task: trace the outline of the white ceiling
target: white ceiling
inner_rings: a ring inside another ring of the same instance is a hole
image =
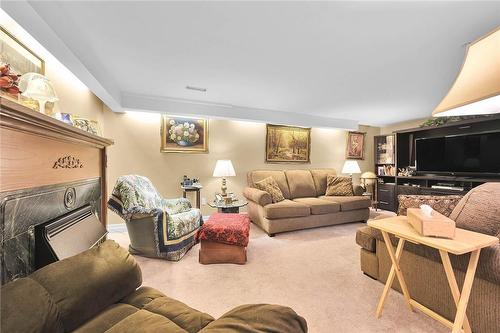
[[[162,111],[174,113],[192,113],[260,120],[288,118],[292,122],[309,118],[332,127],[352,127],[353,122],[342,122],[335,119],[345,119],[371,125],[383,125],[430,116],[433,109],[445,95],[458,72],[464,57],[465,44],[487,33],[500,24],[500,2],[234,2],[76,2],[31,2],[31,15],[20,2],[5,3],[1,6],[69,68],[114,110],[132,109]],[[185,90],[186,85],[207,88],[206,92]],[[215,103],[224,105],[189,104],[191,100]]]

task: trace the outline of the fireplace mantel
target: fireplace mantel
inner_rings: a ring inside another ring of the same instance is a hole
[[[30,273],[34,268],[34,228],[85,205],[90,205],[102,224],[106,225],[106,202],[107,198],[106,187],[106,149],[113,141],[84,131],[58,120],[25,107],[0,96],[0,227],[2,283]]]

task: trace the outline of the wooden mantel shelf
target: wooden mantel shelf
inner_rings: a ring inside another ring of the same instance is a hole
[[[98,136],[77,128],[46,115],[35,111],[29,108],[14,102],[4,97],[0,97],[0,127],[8,128],[19,131],[33,133],[45,137],[52,138],[63,141],[93,146],[97,148],[102,148],[114,144],[113,140]]]

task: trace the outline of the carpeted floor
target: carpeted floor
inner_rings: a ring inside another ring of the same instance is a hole
[[[393,291],[389,294],[383,316],[377,320],[374,315],[376,306],[383,288],[382,284],[362,274],[359,267],[359,248],[355,243],[355,232],[360,223],[355,223],[279,234],[272,239],[253,224],[251,230],[251,238],[248,250],[248,261],[246,265],[202,265],[198,263],[199,244],[191,249],[181,261],[175,262],[136,257],[143,272],[143,284],[157,288],[166,294],[182,301],[195,308],[217,317],[234,307],[246,303],[272,303],[290,306],[307,320],[310,333],[353,332],[412,332],[448,332],[445,327],[421,313],[413,313],[408,310],[401,294]],[[126,232],[112,232],[109,237],[124,246],[128,247],[128,236]]]

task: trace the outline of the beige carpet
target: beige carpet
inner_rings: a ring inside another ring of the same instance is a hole
[[[157,288],[166,294],[182,301],[195,308],[217,317],[236,306],[245,303],[272,303],[290,306],[307,320],[310,333],[351,332],[413,332],[449,332],[445,327],[421,313],[411,313],[407,308],[401,294],[393,291],[389,294],[384,313],[381,319],[377,320],[374,315],[376,306],[383,288],[382,284],[362,274],[359,267],[359,248],[355,243],[355,229],[362,224],[355,223],[280,234],[272,239],[257,227],[252,225],[250,243],[248,249],[248,263],[242,266],[236,265],[202,265],[198,263],[198,244],[179,262],[171,262],[155,259],[136,257],[143,272],[143,284]],[[124,246],[128,246],[128,235],[124,232],[112,232],[109,238],[114,239]]]

